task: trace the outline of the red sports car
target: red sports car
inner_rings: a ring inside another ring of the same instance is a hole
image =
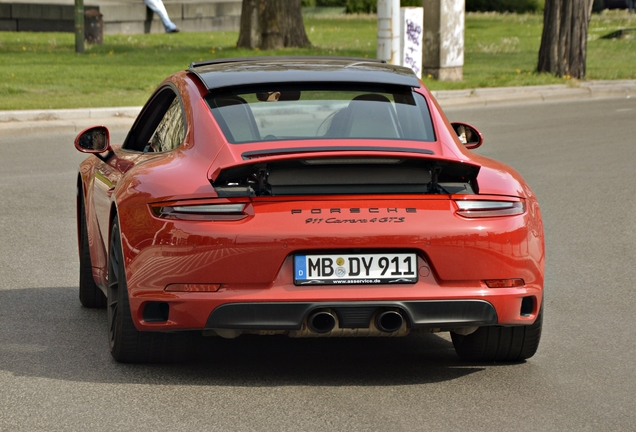
[[[245,334],[329,337],[405,336],[411,332],[450,332],[458,357],[471,361],[520,361],[536,353],[541,333],[544,263],[543,227],[537,198],[519,174],[506,165],[470,152],[482,143],[482,135],[470,124],[450,123],[431,94],[410,70],[369,59],[260,57],[199,62],[165,80],[146,103],[121,146],[111,145],[108,128],[99,125],[81,132],[74,143],[79,151],[92,154],[79,166],[77,204],[80,266],[79,297],[85,307],[107,307],[110,349],[114,359],[124,362],[172,361],[182,353],[181,345],[192,333],[230,338]]]

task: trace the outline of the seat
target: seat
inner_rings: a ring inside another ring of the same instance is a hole
[[[346,136],[353,138],[400,138],[401,135],[395,112],[391,103],[387,97],[377,94],[364,94],[356,97],[350,102],[347,111],[347,129]]]
[[[349,123],[349,111],[347,106],[335,112],[331,116],[329,126],[327,131],[324,136],[331,138],[340,138],[344,137],[348,135]]]
[[[236,96],[224,96],[215,98],[214,101],[223,121],[219,122],[224,133],[228,138],[231,137],[231,141],[235,143],[257,141],[261,139],[259,130],[250,107],[243,98]]]

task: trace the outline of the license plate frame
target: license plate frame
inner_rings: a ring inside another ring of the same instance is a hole
[[[382,284],[413,284],[418,281],[417,254],[408,252],[378,252],[374,253],[339,253],[317,254],[294,254],[294,284],[299,286],[314,285],[369,284],[373,285]]]

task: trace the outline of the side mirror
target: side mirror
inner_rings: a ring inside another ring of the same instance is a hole
[[[475,149],[481,146],[484,140],[483,135],[474,127],[466,123],[456,122],[451,123],[451,124],[455,132],[458,136],[460,140],[464,145],[468,149]]]
[[[112,150],[110,144],[110,134],[108,128],[104,126],[94,126],[83,131],[75,138],[75,146],[78,151],[85,153],[97,154]]]

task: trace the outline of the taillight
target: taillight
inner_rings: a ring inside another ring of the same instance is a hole
[[[246,210],[247,204],[243,203],[225,203],[223,204],[200,204],[188,205],[156,206],[153,207],[153,213],[159,217],[171,219],[194,220],[206,220],[229,221],[235,221],[243,219],[249,215]]]
[[[523,214],[525,211],[525,203],[521,201],[501,201],[479,200],[456,200],[455,202],[458,207],[457,214],[464,217],[471,218],[509,216]]]

